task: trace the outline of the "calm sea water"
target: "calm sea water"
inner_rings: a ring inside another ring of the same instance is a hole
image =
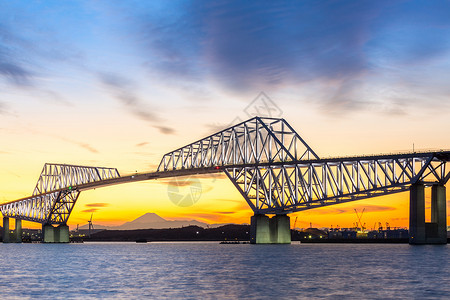
[[[159,298],[215,299],[270,298],[296,299],[301,298],[362,299],[381,298],[450,299],[450,246],[411,246],[403,244],[380,245],[344,244],[332,245],[318,244],[266,245],[221,245],[217,243],[150,243],[146,244],[124,243],[85,243],[56,245],[46,244],[0,244],[0,295],[1,299],[22,298],[68,299],[73,298],[121,298],[126,299]]]

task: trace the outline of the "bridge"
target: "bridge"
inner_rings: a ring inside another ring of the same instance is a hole
[[[119,184],[172,177],[224,172],[254,212],[251,221],[251,243],[291,243],[289,213],[401,192],[410,191],[410,213],[409,240],[411,244],[442,244],[447,242],[446,213],[446,184],[450,178],[450,173],[446,168],[450,155],[450,151],[442,151],[348,157],[320,158],[284,119],[255,117],[165,154],[162,158],[156,171],[123,176],[114,168],[95,167],[45,163],[32,196],[0,204],[0,210],[3,216],[3,242],[17,242],[21,240],[22,229],[21,220],[42,223],[43,242],[69,242],[68,218],[82,191]],[[425,188],[432,188],[431,210],[431,222],[425,222]],[[11,233],[9,225],[9,218],[15,219],[15,231]]]

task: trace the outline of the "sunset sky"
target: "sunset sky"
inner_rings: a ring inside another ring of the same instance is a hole
[[[44,163],[48,162],[95,166],[116,167],[122,175],[155,170],[163,154],[208,135],[235,121],[250,118],[245,110],[263,90],[279,108],[279,112],[321,157],[398,152],[415,150],[450,149],[450,1],[214,1],[22,1],[0,0],[0,203],[31,195]],[[201,187],[201,197],[193,206],[185,207],[176,206],[169,197],[170,180],[153,181],[108,187],[82,193],[69,220],[69,226],[83,225],[94,212],[94,224],[110,225],[123,223],[147,212],[153,212],[167,219],[193,219],[210,223],[249,223],[252,211],[224,174],[212,177],[191,178],[189,182]],[[363,220],[369,228],[376,222],[389,222],[391,226],[408,226],[408,193],[389,196],[291,214],[291,224],[298,216],[297,227],[350,226],[357,221],[354,209],[365,210]]]

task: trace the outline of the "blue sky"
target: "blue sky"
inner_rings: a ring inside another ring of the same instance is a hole
[[[55,101],[70,101],[65,95],[64,83],[90,78],[90,86],[101,83],[138,117],[157,120],[156,113],[145,116],[135,113],[140,101],[126,101],[117,96],[118,90],[133,89],[133,85],[144,84],[162,93],[166,90],[189,90],[190,98],[213,98],[216,91],[210,87],[211,82],[220,90],[238,94],[253,94],[259,90],[277,91],[287,86],[322,85],[326,95],[318,95],[317,99],[339,113],[367,108],[373,100],[365,99],[372,85],[389,91],[378,96],[376,101],[386,103],[392,113],[405,113],[401,106],[408,106],[412,102],[433,102],[430,98],[440,101],[447,97],[449,90],[444,79],[449,69],[450,1],[264,1],[260,2],[222,1],[149,1],[84,1],[72,2],[50,1],[2,1],[0,5],[0,77],[3,89],[37,89],[43,98],[51,94]],[[8,110],[3,98],[2,111]]]
[[[244,110],[262,90],[277,104],[283,115],[320,156],[363,154],[409,150],[414,142],[417,149],[449,148],[448,128],[450,107],[450,1],[149,1],[0,1],[0,137],[4,142],[0,154],[1,176],[11,188],[3,192],[2,200],[27,196],[44,162],[60,162],[118,167],[123,173],[153,169],[163,154],[198,139],[235,120],[246,118]],[[11,180],[26,175],[31,187],[23,187]]]

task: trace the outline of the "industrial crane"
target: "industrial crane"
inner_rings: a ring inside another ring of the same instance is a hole
[[[361,227],[361,231],[364,231],[364,226],[361,220],[362,217],[365,210],[365,209],[364,207],[361,213],[361,215],[359,215],[356,209],[354,209],[358,219],[359,223],[359,224]],[[357,224],[358,226],[358,221]]]

